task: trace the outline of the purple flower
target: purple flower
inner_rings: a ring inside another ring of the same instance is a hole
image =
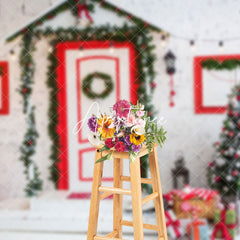
[[[131,145],[130,136],[128,134],[125,138],[125,141],[126,145],[130,146]]]
[[[128,152],[129,152],[129,146],[125,145],[125,150],[123,151]]]
[[[135,152],[139,152],[141,148],[141,145],[134,145],[134,144],[131,146],[133,151]]]
[[[93,116],[89,118],[88,121],[88,125],[89,129],[93,132],[96,132],[98,127],[97,120],[96,121],[96,116]]]

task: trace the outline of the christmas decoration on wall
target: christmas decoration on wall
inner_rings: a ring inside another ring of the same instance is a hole
[[[92,99],[101,98],[103,99],[110,95],[113,90],[113,82],[111,76],[107,74],[99,72],[95,72],[91,74],[89,74],[83,79],[82,84],[82,90],[85,95],[89,98]],[[94,92],[92,89],[92,85],[94,81],[98,81],[99,80],[103,80],[104,82],[105,90],[100,93]]]
[[[175,66],[175,62],[176,58],[174,54],[170,51],[168,51],[164,58],[166,65],[166,71],[170,76],[170,88],[169,103],[170,107],[173,107],[175,104],[173,98],[175,95],[176,94],[174,88],[174,84],[173,75],[175,72],[176,71]]]
[[[109,10],[115,13],[119,16],[125,17],[126,19],[137,26],[138,26],[139,30],[147,29],[149,30],[153,30],[159,32],[162,30],[157,27],[156,27],[149,23],[139,18],[132,15],[121,9],[120,9],[109,3],[101,0],[94,0],[90,1],[82,0],[67,0],[61,4],[50,10],[45,14],[39,17],[29,24],[20,30],[16,32],[7,38],[7,41],[11,41],[20,35],[25,33],[27,30],[30,31],[40,26],[47,21],[48,21],[54,18],[59,14],[69,9],[70,9],[72,13],[76,18],[77,22],[83,17],[83,12],[85,16],[91,23],[93,20],[89,13],[94,13],[94,3],[99,3],[101,7],[107,10]]]
[[[36,144],[38,135],[35,124],[35,117],[34,108],[31,104],[31,97],[33,81],[34,71],[35,70],[33,61],[32,54],[35,49],[32,39],[33,37],[31,33],[26,33],[23,37],[21,46],[22,48],[19,61],[22,72],[20,77],[21,82],[20,89],[18,89],[19,93],[23,96],[23,111],[26,116],[27,126],[27,130],[24,136],[24,139],[20,148],[21,153],[20,160],[24,163],[25,169],[24,173],[25,173],[27,181],[28,181],[25,190],[27,196],[35,196],[42,188],[42,181],[40,178],[40,174],[38,170],[37,164],[33,161],[33,156],[35,153]]]
[[[23,162],[25,169],[26,180],[28,181],[25,191],[27,196],[35,196],[41,189],[42,191],[42,181],[40,178],[40,174],[37,166],[33,159],[33,155],[35,154],[35,149],[38,136],[38,135],[35,124],[34,108],[32,106],[31,108],[28,115],[27,116],[27,121],[28,125],[27,130],[24,136],[24,139],[20,148],[21,154],[20,160]]]
[[[216,150],[216,153],[214,161],[210,162],[208,166],[208,180],[210,187],[218,190],[223,196],[230,195],[236,195],[238,188],[237,184],[240,170],[240,147],[240,113],[239,109],[240,105],[240,85],[236,85],[232,90],[232,92],[229,98],[229,103],[227,109],[227,114],[222,131],[220,135],[220,141],[215,143],[214,146]]]
[[[50,158],[52,161],[50,168],[50,178],[57,188],[57,186],[59,175],[58,171],[59,153],[60,145],[58,131],[57,133],[58,119],[58,104],[57,95],[58,88],[56,78],[56,71],[58,64],[58,60],[55,54],[56,52],[55,47],[58,42],[71,41],[85,41],[109,39],[113,42],[119,42],[130,41],[134,45],[137,52],[137,60],[136,77],[138,85],[137,93],[139,101],[145,106],[145,110],[148,111],[149,118],[153,118],[155,114],[154,106],[151,102],[154,88],[151,88],[151,92],[147,93],[146,88],[146,84],[153,85],[155,76],[154,67],[154,62],[156,58],[153,52],[154,47],[152,44],[152,37],[150,34],[149,29],[140,30],[135,27],[130,27],[125,24],[122,28],[108,26],[94,27],[90,26],[82,30],[79,30],[75,28],[52,30],[54,29],[48,28],[44,30],[37,29],[31,32],[36,38],[46,37],[50,37],[50,45],[53,51],[50,51],[48,59],[50,63],[47,74],[48,78],[47,84],[50,90],[49,124],[48,128],[50,137],[52,141],[51,153]],[[147,160],[148,156],[144,156],[141,160],[141,171],[142,177],[146,177],[148,166]],[[149,186],[147,183],[144,187]],[[142,53],[144,48],[144,54]]]
[[[201,62],[202,68],[204,68],[210,70],[228,70],[230,71],[240,67],[240,60],[238,59],[229,59],[221,61],[220,61],[213,59],[209,59]]]

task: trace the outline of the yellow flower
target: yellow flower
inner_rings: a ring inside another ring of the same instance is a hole
[[[144,142],[146,138],[145,137],[144,135],[139,135],[133,132],[133,133],[130,134],[130,142],[136,145],[139,145]]]
[[[108,127],[112,124],[113,121],[111,117],[110,119],[110,117],[105,115],[98,119],[98,123],[97,121],[99,127],[98,128],[99,133],[100,131],[101,136],[103,139],[108,138],[112,138],[116,130],[115,127],[111,128]]]

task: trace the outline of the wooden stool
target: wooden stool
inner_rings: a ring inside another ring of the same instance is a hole
[[[134,162],[130,162],[130,173],[131,177],[123,176],[123,159],[129,159],[129,156],[127,152],[123,152],[119,153],[114,151],[113,155],[114,161],[113,188],[101,186],[103,169],[103,162],[95,163],[93,177],[91,201],[88,228],[87,240],[105,240],[107,239],[118,240],[122,239],[122,226],[132,226],[134,231],[134,240],[144,240],[143,229],[144,228],[158,231],[158,240],[167,240],[167,236],[165,219],[161,187],[159,170],[157,156],[157,150],[155,145],[149,157],[149,162],[151,175],[151,179],[141,178],[140,173],[140,157],[148,154],[147,148],[143,148],[137,156]],[[103,199],[113,194],[113,232],[110,233],[103,237],[99,236],[96,236],[97,232],[98,217],[100,200]],[[147,224],[143,224],[142,205],[154,199],[155,209],[157,221],[157,225]],[[132,206],[133,222],[122,220],[122,194],[132,195]],[[141,183],[152,184],[153,193],[142,199],[141,188]],[[95,162],[103,156],[109,153],[109,151],[99,152],[96,150]],[[126,189],[122,189],[122,181],[131,181],[131,190]]]

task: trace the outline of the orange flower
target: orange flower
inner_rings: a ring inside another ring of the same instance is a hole
[[[108,126],[112,125],[113,121],[110,117],[105,115],[98,119],[98,123],[97,121],[99,128],[98,126],[98,130],[100,133],[102,138],[104,139],[108,138],[112,138],[116,130],[115,127],[111,128]]]

